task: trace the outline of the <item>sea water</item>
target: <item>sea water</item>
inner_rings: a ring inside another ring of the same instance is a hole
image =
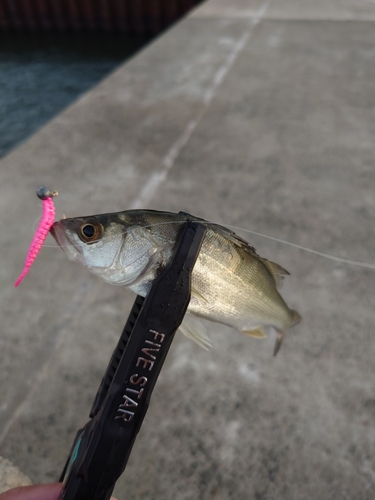
[[[150,40],[150,38],[101,33],[82,33],[28,34],[7,33],[0,35],[0,157],[4,156],[81,95],[100,81],[120,64],[133,55]]]

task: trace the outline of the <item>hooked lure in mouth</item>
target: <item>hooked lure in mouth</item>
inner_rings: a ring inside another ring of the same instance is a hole
[[[225,324],[251,336],[261,338],[273,330],[277,333],[274,355],[278,352],[286,330],[301,321],[300,315],[286,305],[278,290],[285,275],[290,274],[279,265],[259,256],[251,245],[226,228],[183,213],[179,214],[149,210],[131,210],[121,212],[64,219],[54,223],[51,229],[51,234],[70,259],[80,263],[109,283],[126,286],[139,295],[146,296],[155,277],[172,259],[176,242],[186,220],[198,220],[206,225],[207,229],[192,275],[191,298],[187,313],[180,328],[184,334],[206,348],[211,344],[200,318]]]

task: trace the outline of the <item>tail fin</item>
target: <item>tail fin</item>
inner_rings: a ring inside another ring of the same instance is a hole
[[[276,329],[276,334],[277,334],[273,355],[276,356],[281,346],[284,336],[284,332],[278,329]],[[290,325],[291,327],[299,323],[300,323],[301,319],[302,319],[298,312],[294,310],[290,310],[292,318],[291,319],[291,323]]]
[[[280,330],[276,329],[276,334],[277,334],[275,343],[274,347],[273,356],[276,356],[281,346],[282,342],[284,338],[284,332]]]

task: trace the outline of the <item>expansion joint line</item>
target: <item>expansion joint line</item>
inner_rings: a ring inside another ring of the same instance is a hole
[[[151,175],[131,205],[131,209],[148,207],[148,205],[158,189],[166,179],[169,172],[173,167],[176,160],[184,147],[188,142],[194,131],[206,113],[212,102],[217,90],[230,70],[247,43],[253,29],[264,17],[269,5],[269,0],[266,0],[250,20],[250,25],[241,36],[235,45],[227,58],[214,75],[211,85],[205,92],[202,105],[196,117],[188,121],[182,133],[172,145],[167,153],[162,160],[159,169]]]

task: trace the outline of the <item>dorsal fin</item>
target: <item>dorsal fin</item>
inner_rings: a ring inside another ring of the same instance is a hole
[[[290,273],[278,264],[263,258],[261,259],[274,279],[277,288],[281,288],[283,280],[285,275],[289,275]]]

